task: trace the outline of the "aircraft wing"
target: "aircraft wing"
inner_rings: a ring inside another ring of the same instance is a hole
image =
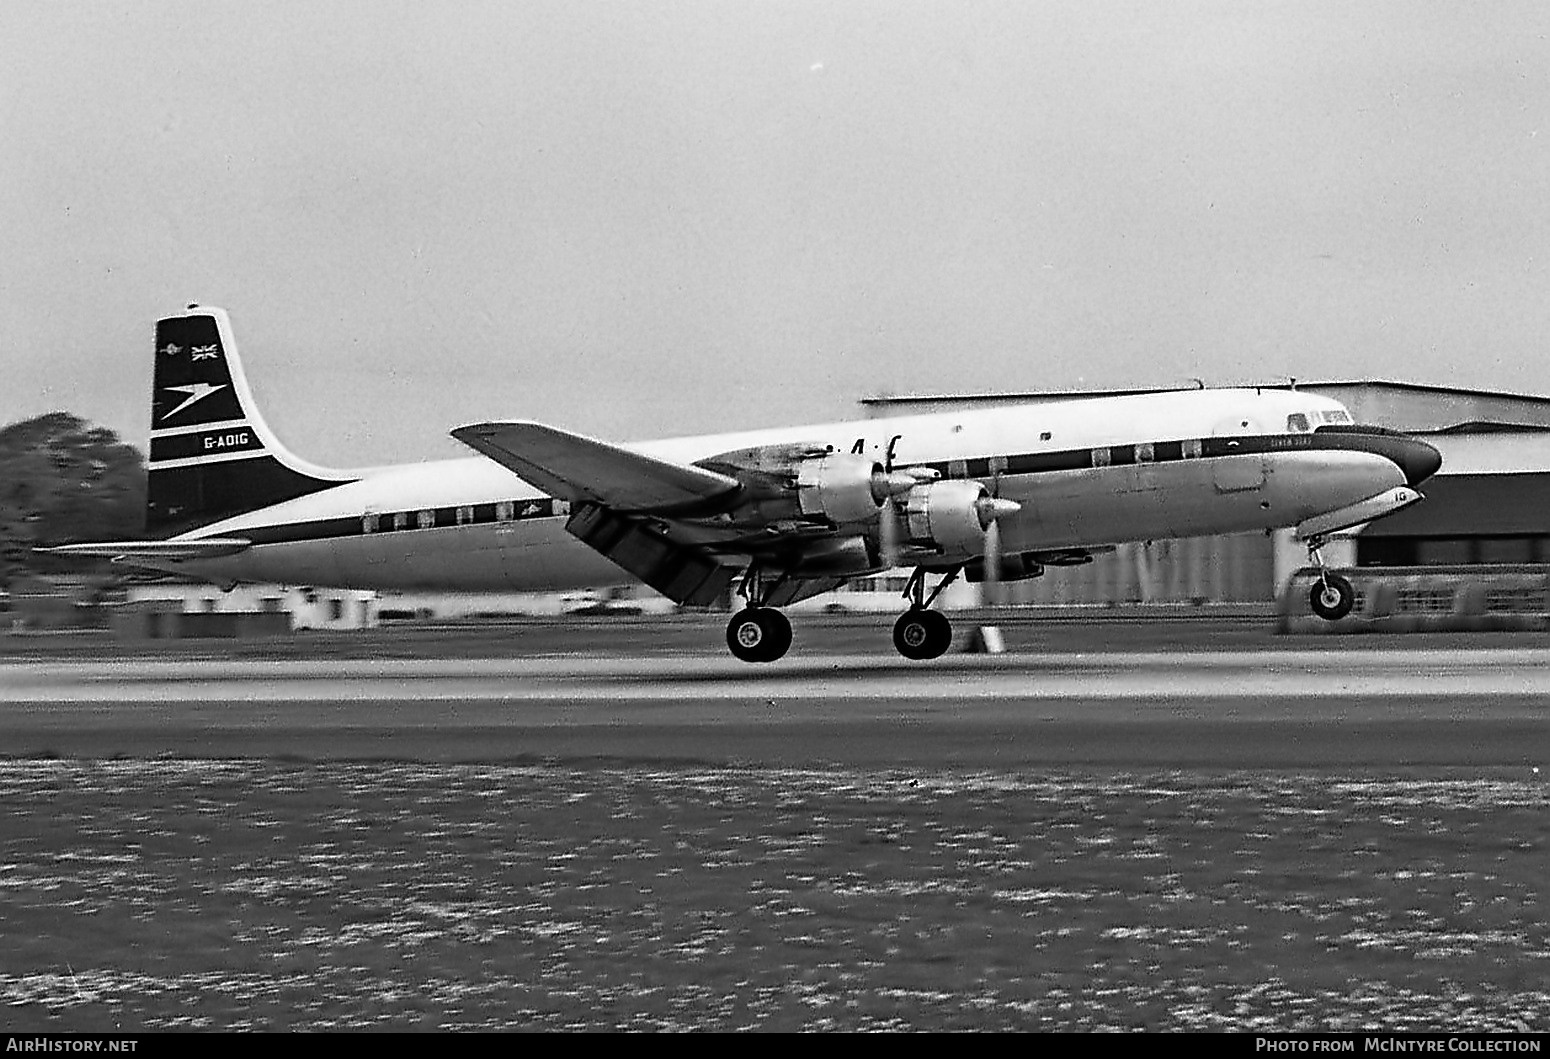
[[[504,466],[549,495],[576,503],[595,503],[617,511],[662,513],[713,506],[736,495],[743,488],[736,479],[704,468],[662,460],[595,439],[527,420],[471,424],[451,431],[452,437]]]
[[[97,542],[35,549],[43,553],[89,558],[105,558],[133,563],[137,560],[152,560],[160,562],[218,558],[238,553],[252,546],[252,541],[238,538],[207,538],[194,540]]]

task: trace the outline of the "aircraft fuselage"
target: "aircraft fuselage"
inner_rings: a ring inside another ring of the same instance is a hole
[[[800,443],[864,454],[891,467],[929,467],[945,479],[962,478],[993,484],[997,496],[1021,503],[1021,511],[1000,523],[1001,547],[1007,553],[1108,546],[1130,541],[1274,529],[1341,508],[1409,481],[1403,459],[1382,443],[1313,429],[1321,421],[1350,423],[1341,405],[1325,397],[1286,390],[1225,389],[1047,401],[1023,405],[669,439],[623,446],[682,464],[754,446]],[[181,568],[217,580],[301,583],[355,588],[546,591],[625,581],[628,575],[565,531],[568,504],[550,499],[495,462],[476,457],[384,468],[332,488],[202,527],[174,539],[247,538],[255,546],[237,555],[182,563]]]

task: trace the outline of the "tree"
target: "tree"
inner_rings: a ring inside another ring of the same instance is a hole
[[[0,428],[0,585],[29,574],[79,568],[32,552],[33,548],[83,541],[137,538],[144,534],[146,466],[140,450],[121,441],[112,430],[90,424],[69,413],[55,412]]]

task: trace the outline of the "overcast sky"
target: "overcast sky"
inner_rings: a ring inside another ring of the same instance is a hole
[[[227,307],[267,418],[302,456],[345,466],[461,453],[445,431],[480,418],[534,418],[617,440],[849,417],[865,396],[1360,377],[1550,394],[1550,3],[1421,2],[824,2],[171,3],[0,2],[0,423],[63,407],[146,444],[153,319],[191,300]]]

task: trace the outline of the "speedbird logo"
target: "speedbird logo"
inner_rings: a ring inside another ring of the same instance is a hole
[[[161,417],[163,421],[219,390],[225,388],[227,384],[213,384],[200,382],[186,385],[164,387],[164,389],[187,394],[186,398],[180,404],[169,411]]]

